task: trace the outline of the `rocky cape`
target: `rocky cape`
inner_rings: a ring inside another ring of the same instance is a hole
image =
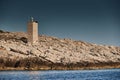
[[[7,32],[0,30],[0,70],[64,70],[83,69],[92,69],[111,68],[120,68],[120,47],[110,46],[104,45],[100,45],[92,44],[87,42],[71,40],[72,39],[61,39],[59,38],[42,35],[39,35],[39,39],[38,43],[33,45],[27,42],[27,34],[23,32]]]

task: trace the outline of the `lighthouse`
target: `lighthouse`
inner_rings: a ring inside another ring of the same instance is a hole
[[[27,27],[28,39],[28,43],[34,44],[38,42],[38,22],[33,19],[35,18],[31,17],[31,20],[28,22]]]

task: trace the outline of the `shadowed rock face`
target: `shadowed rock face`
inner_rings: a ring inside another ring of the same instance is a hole
[[[53,37],[45,36],[41,35],[39,36],[39,40],[37,44],[33,45],[27,43],[27,34],[22,32],[5,32],[1,30],[0,31],[0,69],[3,70],[12,68],[17,69],[17,68],[25,70],[24,69],[47,69],[83,69],[104,68],[106,65],[106,68],[119,68],[120,66],[120,47],[110,46],[102,45],[98,45],[85,42],[81,41],[76,41],[69,39],[61,39]]]

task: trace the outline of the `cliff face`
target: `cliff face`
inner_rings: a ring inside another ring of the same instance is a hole
[[[9,67],[14,67],[14,68],[18,67],[25,68],[33,68],[40,69],[44,68],[49,69],[60,69],[57,67],[63,67],[64,65],[64,69],[72,69],[76,67],[76,69],[78,69],[86,67],[88,68],[93,67],[112,66],[117,67],[115,66],[120,67],[120,47],[111,46],[99,45],[89,43],[81,41],[76,41],[68,39],[61,39],[53,37],[45,36],[41,35],[40,34],[38,43],[36,45],[32,45],[27,43],[27,34],[22,32],[0,32],[0,65],[1,69]]]

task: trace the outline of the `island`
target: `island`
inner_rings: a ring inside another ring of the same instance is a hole
[[[96,44],[83,41],[78,41],[67,38],[63,39],[49,36],[43,35],[39,35],[36,44],[32,44],[28,42],[28,38],[27,33],[23,32],[11,32],[0,30],[0,70],[71,70],[90,69],[95,69],[114,68],[120,68],[120,48],[119,46],[103,45],[98,45]]]

